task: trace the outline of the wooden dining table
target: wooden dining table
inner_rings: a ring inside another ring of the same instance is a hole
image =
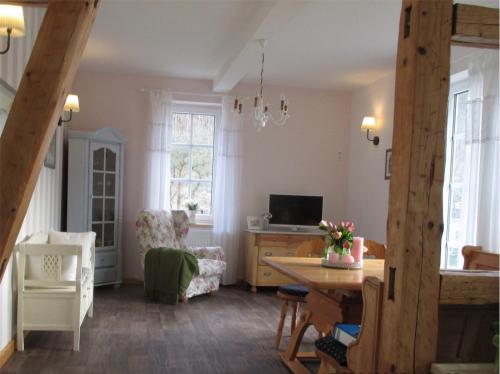
[[[294,373],[309,373],[308,369],[299,360],[316,358],[315,352],[298,352],[303,337],[309,326],[313,325],[319,333],[326,334],[331,333],[337,323],[361,323],[362,310],[363,306],[361,292],[363,281],[366,277],[376,277],[383,281],[384,277],[384,260],[370,259],[364,260],[363,268],[355,270],[327,268],[321,265],[322,258],[300,257],[264,257],[262,262],[288,277],[294,282],[308,287],[310,291],[306,298],[306,303],[303,308],[299,322],[293,332],[287,349],[281,353],[281,358],[284,364]]]

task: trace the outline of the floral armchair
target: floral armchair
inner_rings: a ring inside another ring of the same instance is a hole
[[[221,247],[200,247],[190,248],[186,246],[185,239],[189,230],[189,220],[187,214],[183,211],[147,210],[143,210],[139,212],[136,223],[136,232],[142,268],[144,271],[144,262],[146,253],[152,248],[163,247],[168,247],[178,249],[184,249],[192,253],[198,259],[199,275],[194,278],[186,291],[185,297],[188,298],[202,294],[210,293],[218,290],[221,276],[226,268],[226,263],[224,260],[224,254]]]

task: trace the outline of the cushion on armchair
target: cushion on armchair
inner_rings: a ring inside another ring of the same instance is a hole
[[[222,261],[209,259],[198,259],[199,276],[203,277],[207,277],[216,275],[220,275],[225,272],[226,267],[226,263]]]

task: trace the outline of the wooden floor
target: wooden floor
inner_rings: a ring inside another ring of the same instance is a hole
[[[229,287],[223,288],[213,296],[201,296],[191,299],[188,304],[171,306],[147,303],[144,298],[142,286],[124,286],[118,289],[110,288],[96,288],[95,297],[94,318],[85,320],[81,333],[80,352],[72,352],[72,333],[60,332],[31,332],[25,340],[25,352],[17,352],[0,371],[2,373],[166,373],[289,373],[279,359],[278,353],[274,346],[275,331],[279,315],[279,302],[274,291],[263,291],[253,295],[245,289]],[[304,349],[311,350],[316,334],[311,328],[304,340]],[[290,334],[288,320],[287,327],[282,343],[282,350],[286,347]]]

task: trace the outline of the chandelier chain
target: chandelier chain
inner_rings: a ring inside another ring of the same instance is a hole
[[[260,91],[261,101],[263,98],[263,80],[264,68],[264,64],[265,54],[263,50],[262,55],[261,71],[260,74]]]

